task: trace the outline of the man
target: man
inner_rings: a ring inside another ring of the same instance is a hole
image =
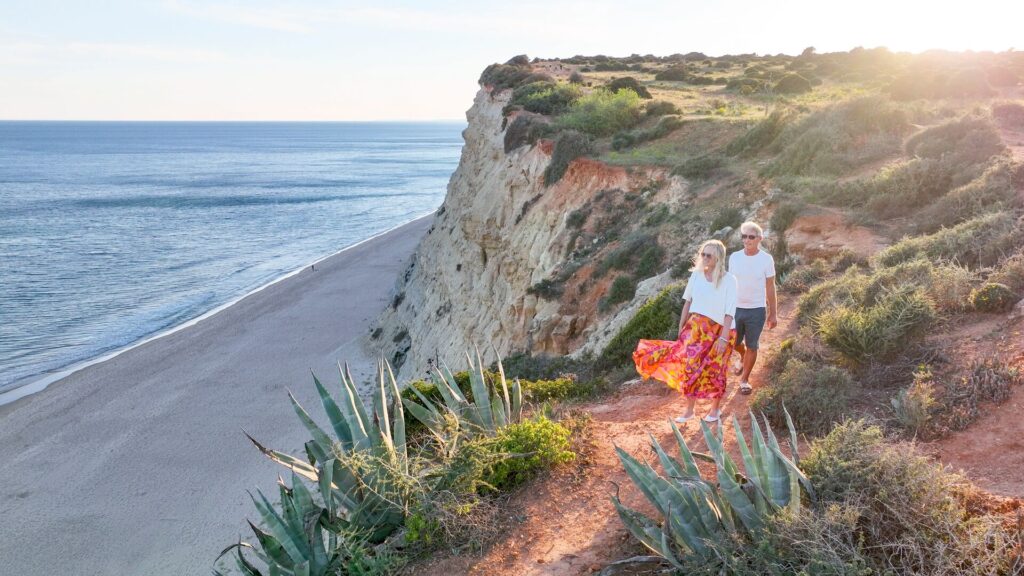
[[[742,366],[740,370],[740,393],[749,395],[752,390],[749,379],[758,355],[759,337],[765,325],[771,330],[777,326],[777,306],[774,258],[759,247],[764,233],[758,224],[747,221],[739,227],[744,250],[735,252],[730,256],[728,269],[737,279],[738,283],[736,315],[734,319],[737,336],[737,342],[745,345],[742,358]]]

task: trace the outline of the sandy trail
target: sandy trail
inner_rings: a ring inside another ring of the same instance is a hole
[[[260,456],[240,432],[243,428],[271,447],[299,452],[306,437],[287,400],[285,388],[290,388],[314,414],[319,414],[309,369],[313,369],[327,384],[336,382],[336,360],[350,360],[355,368],[372,369],[372,361],[361,357],[357,341],[388,302],[393,283],[434,218],[427,216],[337,255],[250,296],[199,323],[77,372],[39,393],[0,408],[0,517],[0,553],[2,574],[158,575],[208,574],[218,551],[249,532],[243,518],[255,516],[246,489],[273,490],[279,467]]]
[[[648,505],[626,475],[615,453],[616,445],[637,456],[648,458],[651,454],[648,433],[653,434],[667,450],[676,445],[667,420],[682,413],[685,403],[683,397],[655,380],[625,386],[611,397],[579,406],[592,415],[593,449],[588,463],[578,471],[568,467],[528,486],[513,498],[509,515],[524,518],[482,556],[443,557],[414,566],[411,573],[426,576],[447,576],[454,574],[525,576],[555,576],[589,574],[612,562],[643,551],[625,530],[609,498],[618,484],[624,504],[640,510],[648,510]],[[762,332],[762,354],[751,381],[755,388],[764,384],[764,360],[795,327],[795,297],[782,295],[777,328]],[[731,418],[737,417],[745,430],[749,429],[749,396],[738,394],[738,378],[731,375],[723,403],[726,447],[738,458]],[[692,422],[681,430],[689,445],[700,452],[707,449],[698,423]],[[709,401],[697,403],[697,415],[703,415],[709,408]],[[704,472],[706,478],[714,467],[708,467]]]

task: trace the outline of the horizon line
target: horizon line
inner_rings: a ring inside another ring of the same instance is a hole
[[[201,123],[431,123],[466,122],[466,119],[448,118],[426,119],[380,119],[358,120],[326,120],[252,119],[125,119],[75,119],[63,118],[43,119],[39,118],[27,119],[14,119],[0,118],[0,122],[78,122],[82,123],[91,122],[105,122],[109,123],[120,122],[128,123],[135,122],[164,123],[182,122]]]

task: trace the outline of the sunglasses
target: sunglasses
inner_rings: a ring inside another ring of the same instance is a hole
[[[702,253],[701,256],[706,259],[713,258],[714,258],[714,254],[706,253]]]
[[[745,234],[741,234],[741,238],[744,240],[753,240],[758,238],[758,236],[756,235]]]

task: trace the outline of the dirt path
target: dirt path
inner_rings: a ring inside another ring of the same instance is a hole
[[[982,416],[966,430],[924,446],[940,460],[956,470],[960,470],[980,487],[995,494],[1022,498],[1024,494],[1024,387],[1018,386],[1004,404],[982,406]],[[1009,366],[1024,370],[1024,315],[1019,314],[1005,321],[978,322],[964,328],[974,332],[958,339],[965,342],[955,354],[959,363],[966,365],[973,359],[986,357],[994,354]],[[1004,143],[1018,162],[1024,162],[1024,129],[1000,123],[999,130]],[[1024,187],[1019,192],[1024,199]]]
[[[1024,498],[1024,386],[1017,386],[1008,400],[999,405],[983,404],[981,417],[966,430],[955,433],[921,447],[955,470],[960,470],[979,487],[997,495]],[[995,354],[1004,364],[1024,371],[1024,314],[1002,321],[980,321],[964,327],[967,331],[957,339],[965,343],[952,353],[956,356],[958,364],[969,365],[972,360],[985,358]]]
[[[627,477],[614,451],[616,444],[635,455],[649,454],[648,433],[653,434],[664,447],[674,442],[667,420],[683,413],[684,399],[657,381],[629,383],[613,396],[581,407],[593,416],[593,450],[588,464],[576,471],[563,470],[529,486],[527,490],[513,498],[511,515],[524,519],[480,557],[442,557],[415,568],[415,574],[442,576],[454,574],[528,576],[589,574],[612,562],[642,551],[623,527],[609,499],[616,483],[620,488],[620,496],[626,505],[644,510],[646,503]],[[731,416],[736,416],[744,426],[749,425],[748,404],[751,396],[739,395],[736,377],[731,376],[727,394],[722,404],[726,422],[726,445],[735,448],[735,440],[731,426]],[[783,297],[778,327],[762,335],[762,350],[771,351],[794,329],[794,297]],[[689,444],[699,450],[706,450],[698,423],[688,423],[683,433]],[[751,381],[755,388],[762,384],[763,357]],[[702,402],[697,405],[697,414],[705,414],[709,404]]]

